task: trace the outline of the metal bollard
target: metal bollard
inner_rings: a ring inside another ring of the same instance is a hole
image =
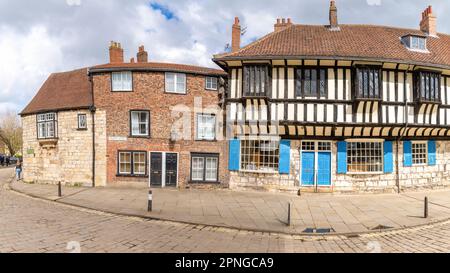
[[[151,212],[152,210],[152,203],[153,195],[152,197],[152,192],[150,189],[148,196],[148,212]]]
[[[58,197],[62,197],[62,188],[60,180],[58,183]]]
[[[291,226],[291,203],[288,203],[288,218],[287,225],[290,226]]]
[[[428,197],[425,197],[424,204],[424,218],[428,218],[429,214],[428,207]]]

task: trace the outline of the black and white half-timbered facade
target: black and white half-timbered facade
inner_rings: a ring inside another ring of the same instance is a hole
[[[337,25],[337,7],[331,0],[330,11],[330,24],[324,26],[296,25],[289,19],[278,20],[273,32],[243,48],[237,47],[240,31],[238,18],[233,27],[233,48],[231,52],[214,56],[214,61],[229,73],[228,89],[226,102],[229,139],[229,153],[230,187],[235,188],[259,188],[290,191],[387,192],[423,187],[442,187],[450,184],[450,36],[436,32],[436,19],[430,6],[423,12],[420,30],[403,29],[390,27],[362,25]]]

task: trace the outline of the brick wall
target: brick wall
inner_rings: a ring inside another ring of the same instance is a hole
[[[98,111],[106,111],[106,179],[109,184],[116,184],[122,182],[137,182],[148,183],[149,178],[121,177],[117,176],[117,164],[118,150],[127,150],[169,152],[179,153],[179,187],[187,186],[190,176],[190,152],[219,153],[219,178],[225,187],[228,181],[227,170],[227,153],[226,146],[224,141],[207,142],[203,141],[195,141],[195,123],[194,112],[191,113],[190,123],[191,129],[190,140],[170,142],[172,125],[179,117],[173,116],[172,111],[174,107],[190,109],[194,109],[195,98],[201,98],[203,108],[210,106],[218,109],[218,91],[205,91],[205,76],[187,74],[187,95],[182,95],[165,93],[165,80],[164,73],[158,72],[133,72],[133,92],[111,92],[111,86],[110,73],[95,74],[93,78],[94,88],[94,101]],[[130,110],[150,110],[150,138],[136,138],[130,137]],[[202,110],[197,108],[197,112]]]

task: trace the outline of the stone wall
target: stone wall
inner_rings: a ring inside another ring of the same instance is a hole
[[[44,143],[37,139],[37,134],[36,115],[31,115],[22,117],[23,130],[23,154],[24,158],[23,169],[24,182],[35,183],[46,183],[55,184],[60,181],[64,184],[81,185],[92,185],[92,118],[91,113],[87,110],[80,110],[78,111],[66,111],[57,113],[57,128],[58,136],[57,140],[52,143]],[[87,130],[78,130],[78,114],[87,114]]]
[[[410,191],[420,189],[432,189],[450,187],[450,141],[436,141],[437,148],[436,153],[437,162],[436,166],[425,166],[403,167],[403,142],[399,142],[399,155],[397,159],[396,150],[396,142],[393,142],[394,173],[390,174],[363,175],[337,174],[337,161],[336,157],[337,147],[336,141],[332,143],[332,162],[331,166],[332,180],[332,186],[328,187],[318,188],[319,192],[354,193],[391,193],[397,191],[396,160],[399,160],[399,177],[400,187],[402,191]],[[300,141],[291,141],[291,170],[289,175],[269,174],[262,174],[239,172],[230,172],[230,188],[242,190],[251,189],[270,191],[286,191],[295,193],[299,190],[306,192],[314,191],[314,188],[300,186]]]

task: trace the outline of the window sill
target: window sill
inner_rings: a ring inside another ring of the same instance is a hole
[[[77,131],[86,131],[89,129],[85,128],[77,128]]]
[[[141,136],[129,135],[128,138],[132,138],[143,139],[150,139],[151,137],[147,135],[148,136]]]
[[[58,138],[49,138],[47,139],[38,139],[39,144],[45,148],[46,147],[54,147],[56,146],[58,142]]]
[[[217,181],[214,182],[210,181],[193,181],[191,180],[187,182],[190,184],[213,184],[213,185],[217,184],[221,184],[221,182]]]
[[[206,91],[218,91],[218,89],[205,88]]]
[[[165,91],[166,94],[177,95],[187,95],[187,91],[186,91],[182,93],[183,92],[177,92]]]
[[[257,173],[262,174],[271,174],[276,175],[274,174],[279,174],[279,171],[267,171],[251,170],[239,170],[239,172],[244,173],[254,173],[259,174]]]
[[[130,93],[134,91],[132,90],[113,90],[110,92],[115,93]]]
[[[216,142],[219,140],[215,139],[195,139],[196,142]]]
[[[122,177],[137,178],[147,178],[150,176],[146,175],[140,175],[124,174],[116,174],[116,177]]]
[[[382,175],[386,173],[383,172],[347,172],[347,175]]]

